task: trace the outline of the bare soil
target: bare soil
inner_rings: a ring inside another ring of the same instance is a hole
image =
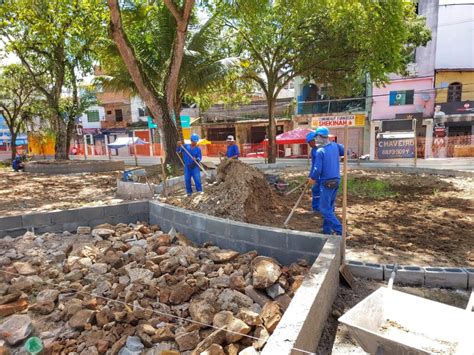
[[[9,216],[42,211],[62,210],[87,206],[108,205],[123,201],[115,198],[117,173],[70,174],[64,175],[52,175],[18,172],[14,172],[9,169],[0,169],[0,216]]]
[[[380,287],[386,287],[385,283],[377,281],[359,279],[354,284],[354,288],[350,289],[344,286],[340,286],[334,303],[323,333],[316,353],[319,355],[334,354],[367,354],[358,345],[354,338],[353,339],[345,327],[337,321],[338,318]],[[428,299],[464,309],[467,305],[469,297],[468,291],[460,290],[453,290],[433,288],[427,288],[405,287],[395,285],[394,289],[407,293]]]
[[[348,195],[348,258],[383,263],[416,264],[423,266],[427,265],[474,266],[474,181],[469,178],[444,177],[429,175],[414,175],[391,172],[373,172],[353,170],[349,174],[349,181],[359,186],[370,186],[367,192],[349,186]],[[256,176],[244,169],[245,164],[240,163],[234,174],[227,174],[224,182],[206,189],[204,195],[194,195],[190,198],[174,195],[165,200],[171,204],[221,217],[252,223],[277,227],[284,227],[283,223],[297,200],[301,189],[288,196],[277,193],[274,189],[269,189],[261,173],[256,182]],[[288,227],[292,229],[316,232],[321,232],[322,222],[321,216],[311,211],[311,192],[307,191],[291,220]],[[305,180],[306,171],[285,170],[279,172],[280,176],[290,182],[290,188]],[[342,209],[342,197],[340,192],[336,207],[336,213],[341,219]],[[374,183],[381,183],[384,190],[379,192],[369,190]],[[241,196],[247,203],[242,207]]]

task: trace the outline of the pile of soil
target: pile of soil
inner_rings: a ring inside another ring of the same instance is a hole
[[[237,160],[228,160],[223,162],[218,166],[217,173],[217,184],[208,188],[205,196],[204,194],[193,209],[200,212],[220,217],[247,222],[254,223],[258,220],[262,219],[266,220],[271,219],[274,214],[283,208],[273,189],[267,182],[263,173],[256,168]]]

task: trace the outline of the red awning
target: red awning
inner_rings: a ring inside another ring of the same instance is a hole
[[[308,128],[298,128],[281,134],[276,137],[277,144],[305,144],[306,142],[306,135],[311,132],[315,131]]]

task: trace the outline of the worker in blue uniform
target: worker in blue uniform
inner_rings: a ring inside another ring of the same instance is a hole
[[[310,174],[314,170],[316,163],[316,156],[317,148],[315,139],[316,137],[316,132],[311,132],[306,135],[306,142],[311,148],[310,157],[311,155],[311,165]],[[320,189],[319,179],[312,185],[312,208],[313,212],[319,212]]]
[[[22,161],[20,156],[18,154],[12,162],[12,169],[16,172],[17,172],[24,169],[24,165]]]
[[[320,146],[316,152],[315,163],[309,175],[309,182],[314,185],[318,180],[320,184],[320,198],[319,209],[323,219],[323,234],[334,234],[342,235],[342,225],[335,215],[335,203],[340,181],[340,156],[344,156],[344,147],[340,144],[329,141],[329,130],[325,127],[318,127],[315,132],[315,144]]]
[[[234,136],[230,135],[229,135],[226,140],[227,144],[227,149],[225,155],[226,159],[238,159],[238,158],[240,154],[238,146],[235,141]],[[224,155],[221,151],[220,156]]]
[[[194,181],[195,187],[197,192],[202,192],[202,187],[200,174],[200,170],[198,164],[202,159],[202,153],[200,149],[197,145],[199,138],[198,134],[191,134],[191,144],[185,144],[183,145],[181,141],[177,141],[178,145],[177,152],[182,154],[184,165],[184,174],[186,190],[188,196],[191,196],[193,192],[192,188],[191,177]]]

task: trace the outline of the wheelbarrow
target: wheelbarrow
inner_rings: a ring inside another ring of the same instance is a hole
[[[381,287],[340,317],[339,321],[347,327],[350,333],[367,353],[379,355],[394,354],[408,354],[412,355],[425,354],[474,354],[474,314],[471,310],[473,298],[472,294],[467,310],[462,309],[401,292],[392,289],[393,277],[388,288]]]

